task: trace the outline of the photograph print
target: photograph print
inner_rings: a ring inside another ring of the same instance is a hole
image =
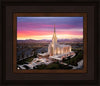
[[[17,16],[17,32],[16,51],[16,69],[19,70],[82,70],[84,67],[84,61],[83,57],[84,51],[84,45],[83,26],[83,16],[77,16],[55,17],[40,17],[28,16]]]

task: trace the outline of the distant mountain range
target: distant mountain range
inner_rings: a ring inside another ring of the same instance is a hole
[[[17,43],[24,43],[22,42],[27,43],[48,43],[52,41],[53,40],[45,40],[47,39],[39,40],[28,39],[26,40],[17,40]],[[59,39],[56,41],[61,42],[83,42],[83,39]]]

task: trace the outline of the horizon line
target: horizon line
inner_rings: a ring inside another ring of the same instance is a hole
[[[19,40],[37,40],[35,39],[16,39]],[[67,40],[77,39],[82,39],[83,41],[83,38],[72,38]],[[38,39],[41,40],[53,40],[51,39]],[[65,40],[67,39],[56,39],[59,40]]]

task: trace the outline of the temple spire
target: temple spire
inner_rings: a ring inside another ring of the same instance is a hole
[[[57,39],[56,35],[55,24],[54,25],[54,31],[52,39],[52,43],[55,44],[57,43]]]
[[[55,30],[55,23],[54,26],[54,33],[56,33]]]

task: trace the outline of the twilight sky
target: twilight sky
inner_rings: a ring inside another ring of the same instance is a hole
[[[17,40],[33,39],[37,40],[48,39],[52,39],[54,29],[54,25],[55,23],[56,32],[58,40],[59,39],[68,39],[79,38],[83,38],[83,17],[17,17]]]

